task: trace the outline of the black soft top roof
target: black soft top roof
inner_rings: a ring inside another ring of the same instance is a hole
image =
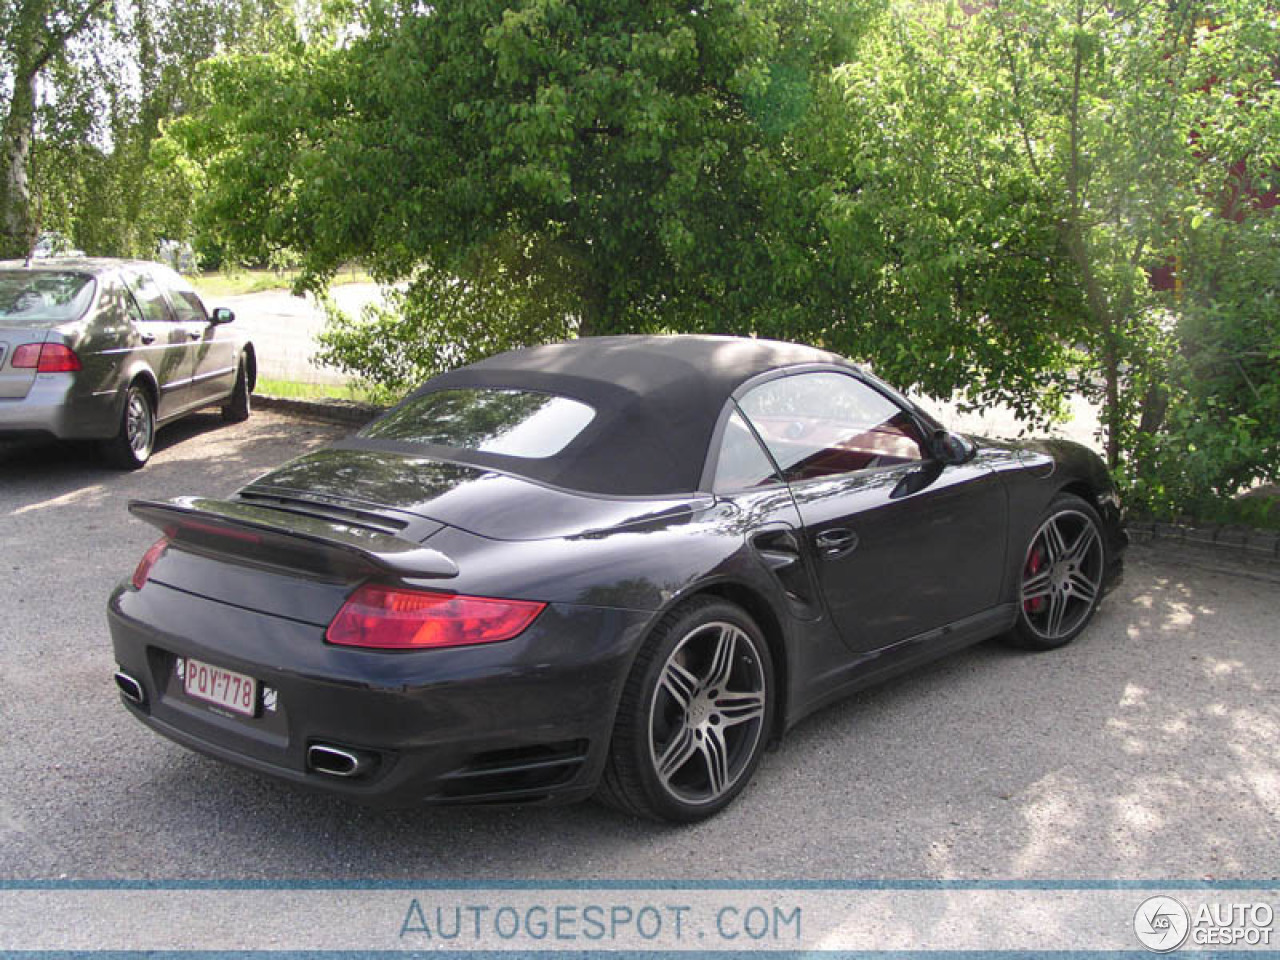
[[[434,450],[448,459],[496,468],[572,490],[613,495],[648,496],[692,492],[698,488],[709,443],[724,404],[740,384],[768,370],[799,364],[830,364],[853,368],[846,359],[811,347],[773,341],[741,338],[684,335],[595,337],[507,352],[430,379],[414,396],[437,390],[476,387],[519,389],[565,396],[586,403],[597,411],[591,423],[559,453],[544,459],[528,459],[471,450]]]

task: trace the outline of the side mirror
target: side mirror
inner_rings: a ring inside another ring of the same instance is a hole
[[[932,435],[931,442],[932,453],[935,459],[946,465],[954,465],[963,464],[973,457],[977,449],[973,443],[963,436],[944,430],[939,430]]]
[[[223,307],[218,307],[213,310],[211,315],[210,322],[216,325],[229,323],[234,321],[235,315],[231,309]]]

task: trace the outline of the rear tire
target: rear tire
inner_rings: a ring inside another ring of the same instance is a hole
[[[623,691],[598,799],[624,812],[657,820],[692,822],[708,818],[728,805],[746,787],[760,760],[771,730],[775,700],[773,667],[768,647],[760,629],[741,607],[721,600],[705,597],[669,612],[659,623],[637,657]]]
[[[1107,557],[1101,521],[1095,509],[1082,498],[1069,494],[1061,494],[1052,501],[1026,548],[1019,576],[1018,619],[1007,639],[1014,645],[1026,649],[1040,651],[1059,648],[1071,642],[1088,626],[1100,602]]]
[[[102,455],[110,465],[120,469],[132,470],[140,468],[148,461],[153,450],[155,434],[155,420],[154,407],[149,393],[142,381],[134,381],[128,389],[119,427],[116,435],[101,444]]]
[[[243,355],[239,361],[235,384],[231,395],[221,409],[222,418],[225,422],[232,423],[245,422],[251,415],[251,393],[248,381],[248,372],[246,359]]]

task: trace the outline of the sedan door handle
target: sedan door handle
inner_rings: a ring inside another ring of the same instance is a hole
[[[203,331],[189,331],[188,333],[190,340],[198,340],[203,338]]]
[[[859,540],[857,534],[849,528],[831,528],[820,533],[815,537],[815,542],[820,554],[825,557],[837,557],[845,555],[857,547]]]
[[[151,345],[156,339],[155,335],[150,333],[141,333],[140,338],[143,345]]]

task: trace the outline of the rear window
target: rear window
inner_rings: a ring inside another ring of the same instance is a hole
[[[9,322],[44,321],[59,322],[77,319],[92,302],[95,286],[92,277],[82,273],[20,270],[16,271],[0,271],[0,323]]]
[[[595,412],[591,406],[566,397],[537,392],[488,388],[434,390],[412,398],[363,430],[360,436],[539,460],[553,456],[570,444],[594,418]]]

